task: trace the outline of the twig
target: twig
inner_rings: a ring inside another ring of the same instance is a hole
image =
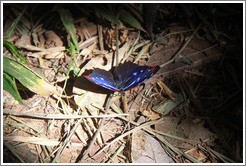
[[[122,152],[122,151],[125,147],[125,144],[122,144],[115,153],[107,162],[108,163],[109,163],[114,160],[115,157]]]
[[[23,161],[22,159],[16,152],[14,148],[9,144],[5,141],[2,143],[13,153],[15,157],[19,159],[22,163],[25,163],[24,159]]]
[[[81,159],[81,160],[78,161],[78,163],[82,163],[85,159],[89,153],[96,140],[96,139],[99,134],[105,120],[105,118],[102,118],[102,120],[99,127],[98,128],[90,144],[85,153]],[[105,113],[103,114],[107,115],[109,108],[111,104],[111,100],[113,96],[113,94],[110,94],[110,96],[107,103]]]
[[[178,140],[186,142],[192,144],[199,144],[200,142],[201,141],[190,140],[180,137],[166,133],[150,128],[144,128],[142,129],[149,133],[156,136],[158,134],[172,138]],[[136,126],[137,126],[141,125],[124,117],[118,117],[121,119],[127,121],[125,122],[130,122],[132,124]],[[116,110],[115,106],[113,103],[111,107],[114,109],[112,110]]]
[[[194,29],[187,29],[189,30],[178,31],[172,32],[165,35],[164,34],[164,38],[166,38],[172,35],[180,34],[188,32],[194,31]]]
[[[118,25],[116,25],[116,66],[118,66],[119,60],[119,40],[118,29]]]
[[[218,46],[218,44],[214,44],[214,45],[208,47],[196,52],[192,53],[188,55],[185,56],[188,57],[201,53],[213,48],[217,46]]]
[[[80,123],[82,122],[82,117],[76,124],[71,131],[70,134],[63,143],[57,153],[55,158],[53,159],[52,163],[55,163],[57,160],[59,156],[60,156],[64,149],[66,147],[72,136],[75,132],[75,131]]]
[[[128,114],[129,112],[128,111],[127,98],[125,93],[122,93],[122,98],[124,110],[125,111],[123,112]],[[130,153],[131,141],[131,136],[129,135],[127,135],[126,145],[127,149],[126,148],[127,152],[125,153]],[[130,130],[130,124],[128,120],[126,127],[127,130]],[[130,162],[131,160],[129,157],[131,155],[126,155],[129,156],[127,158]],[[131,120],[128,118],[127,118],[127,119]]]
[[[212,149],[210,149],[210,150],[216,158],[217,158],[226,163],[236,163],[236,162],[229,158],[220,153],[215,151]],[[198,143],[198,148],[200,148],[202,150],[206,151],[206,149],[202,146],[199,144]]]
[[[160,136],[160,135],[155,136],[161,141],[162,141],[163,145],[164,144],[174,152],[179,155],[183,155],[184,156],[191,161],[195,163],[199,163],[199,161],[193,157],[188,154],[187,154],[183,152],[177,148],[173,146],[167,141],[166,140],[165,138]]]
[[[62,120],[65,119],[71,119],[88,118],[107,118],[107,117],[109,118],[121,116],[128,116],[128,114],[113,114],[93,116],[87,115],[70,115],[54,114],[47,115],[45,114],[32,114],[21,112],[17,112],[6,109],[4,109],[3,112],[3,114],[10,115],[19,116],[23,116],[35,118],[46,119],[59,119],[57,120],[62,119]]]
[[[30,125],[17,118],[13,116],[9,115],[9,117],[18,122],[25,125],[26,126],[30,128],[36,132],[37,133],[41,133],[39,131]]]
[[[173,58],[159,66],[162,67],[163,67],[175,61],[180,54],[186,47],[190,42],[192,38],[193,39],[194,36],[200,28],[201,25],[201,23],[193,33],[192,35],[185,43],[181,48],[175,55]]]
[[[23,131],[32,135],[38,136],[39,135],[32,132],[27,129],[25,129],[21,127],[20,127],[16,124],[5,122],[7,125],[15,127],[17,129],[19,129]]]
[[[80,44],[79,45],[79,49],[81,50],[88,47],[89,46],[95,42],[97,42],[98,36],[94,36],[86,40]]]
[[[124,113],[126,114],[130,113],[128,111],[127,98],[125,93],[122,94],[122,99],[123,103]]]
[[[100,50],[103,51],[104,51],[103,39],[102,30],[102,26],[100,25],[98,25],[98,34],[99,42]]]
[[[121,62],[124,63],[126,60],[130,55],[132,53],[135,46],[140,38],[140,32],[138,32],[138,36],[131,48],[127,53],[125,57],[123,58]]]
[[[122,139],[126,136],[137,131],[142,129],[151,125],[156,124],[164,120],[163,119],[162,117],[161,119],[160,119],[153,121],[147,122],[143,124],[138,126],[131,130],[123,134],[112,141],[106,145],[106,146],[93,156],[94,157],[101,153],[102,152],[112,144]]]

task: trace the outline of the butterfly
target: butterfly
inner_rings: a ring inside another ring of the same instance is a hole
[[[160,68],[159,66],[140,66],[129,61],[122,64],[120,64],[114,69],[113,73],[110,72],[102,69],[96,68],[95,67],[93,71],[90,75],[84,76],[84,77],[96,84],[103,87],[113,91],[118,91],[120,92],[125,91],[134,87],[140,85],[154,75]]]

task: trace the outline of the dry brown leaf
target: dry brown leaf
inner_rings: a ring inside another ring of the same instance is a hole
[[[63,51],[65,51],[65,47],[51,47],[53,48],[43,49],[42,50],[42,51],[34,53],[29,53],[28,56],[30,56],[39,58],[43,58],[45,56],[46,59],[50,59],[61,58],[62,55],[63,57]],[[30,47],[24,46],[25,47],[28,49],[29,48],[30,50]],[[34,48],[34,46],[31,47]]]
[[[46,42],[46,46],[47,48],[54,47],[59,47],[63,46],[63,43],[61,39],[54,31],[50,30],[48,31],[46,31],[45,34]]]
[[[170,113],[170,111],[171,111],[175,108],[179,106],[180,104],[184,102],[184,99],[182,94],[181,93],[177,94],[177,95],[174,100],[169,99],[160,103],[159,104],[154,106],[153,109],[155,111],[165,116],[166,115]]]
[[[18,39],[15,44],[17,47],[22,47],[26,45],[31,45],[31,35],[27,33],[26,33],[22,35],[21,38]]]
[[[74,96],[75,103],[80,107],[83,108],[87,108],[92,112],[98,111],[98,108],[102,108],[104,105],[107,95],[108,94],[102,94],[88,91],[84,90],[74,87],[73,90],[74,94],[75,92],[77,95]],[[93,104],[94,106],[90,105]],[[76,93],[80,93],[78,94]]]
[[[43,34],[44,28],[43,30],[43,25],[41,24],[36,27],[35,28],[32,33],[32,37],[34,45],[40,48],[43,48],[44,46],[45,40]]]
[[[195,53],[199,51],[209,47],[213,45],[211,44],[204,39],[199,39],[196,37],[194,37],[186,48],[182,51],[181,55],[182,57],[186,57],[192,62],[191,66],[186,63],[178,62],[171,63],[161,68],[156,75],[156,76],[160,75],[165,76],[178,72],[178,71],[182,71],[189,68],[206,63],[208,63],[219,59],[223,54],[222,50],[218,47],[214,47],[203,52],[202,53],[194,54]],[[159,51],[153,54],[152,56],[147,63],[147,65],[151,66],[160,65],[172,59],[172,58],[181,47],[183,45],[180,43],[176,42],[176,44],[170,45],[164,47]]]
[[[19,43],[15,45],[19,48],[24,48],[31,51],[42,51],[46,49],[42,48],[41,48],[28,44]]]
[[[204,126],[205,121],[201,121],[201,122],[194,125],[192,121],[188,119],[181,121],[180,127],[181,125],[182,127],[182,129],[185,135],[187,135],[189,139],[200,141],[199,140],[205,141],[208,144],[213,146],[214,142],[217,137],[217,135],[216,135],[210,131],[206,128]]]
[[[91,70],[95,68],[99,68],[102,69],[107,70],[111,69],[112,65],[113,52],[112,52],[108,54],[107,54],[104,56],[98,56],[91,59],[84,67],[85,68],[82,68],[79,74],[79,76],[86,71],[84,70]],[[119,50],[119,60],[121,60],[126,52],[129,48],[129,44],[127,42],[126,44],[122,46]],[[106,61],[105,59],[106,57]]]
[[[142,111],[142,113],[143,115],[148,117],[149,118],[151,119],[149,120],[155,120],[161,117],[160,114],[157,113],[151,110],[146,110]]]
[[[35,137],[31,137],[15,136],[4,136],[4,140],[13,141],[19,142],[23,142],[35,144],[41,145],[54,146],[58,145],[59,143],[59,141],[57,140],[52,140],[47,138]]]
[[[157,80],[157,83],[168,96],[174,101],[176,96],[178,95],[170,89],[165,83],[159,80],[158,82]]]
[[[81,18],[81,19],[74,21],[74,23],[80,23],[80,26],[76,28],[78,32],[77,32],[81,39],[81,41],[84,41],[85,37],[87,40],[89,36],[90,37],[97,35],[97,25],[91,22],[87,22],[89,21],[85,18]]]
[[[166,153],[163,148],[157,140],[152,136],[148,134],[142,130],[140,130],[132,134],[132,150],[131,155],[133,164],[134,163],[172,163],[174,162]]]
[[[207,157],[204,153],[199,150],[198,151],[195,147],[194,149],[192,149],[187,152],[185,152],[199,161],[202,162],[206,162]]]
[[[98,40],[97,42],[98,36],[94,36],[90,38],[85,41],[78,43],[79,45],[79,50],[86,48],[96,42],[97,44]]]
[[[174,135],[180,137],[185,138],[190,140],[199,141],[201,140],[206,142],[207,144],[212,145],[217,137],[217,136],[206,128],[204,126],[204,121],[199,122],[201,123],[195,124],[193,123],[191,119],[187,119],[183,120],[177,117],[169,117],[171,118],[166,118],[162,123],[158,124],[155,125],[155,129],[160,131]],[[189,150],[189,149],[193,148],[193,146],[187,143],[176,140],[169,138],[166,139],[174,146],[179,147],[183,149]]]

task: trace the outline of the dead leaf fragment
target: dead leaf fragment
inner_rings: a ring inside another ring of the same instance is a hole
[[[59,47],[63,46],[63,43],[60,37],[53,31],[49,30],[50,31],[46,31],[45,34],[46,41],[46,45],[48,48],[53,47]]]
[[[150,135],[145,132],[141,130],[133,134],[132,143],[132,154],[131,152],[132,158],[132,162],[135,163],[172,163],[174,162],[167,154],[164,150],[163,148],[157,140]]]

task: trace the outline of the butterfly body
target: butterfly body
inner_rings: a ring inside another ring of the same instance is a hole
[[[152,66],[154,67],[148,66],[140,66],[131,62],[127,62],[125,63],[120,65],[116,67],[113,73],[113,75],[111,72],[97,68],[95,68],[93,72],[89,75],[85,77],[89,80],[105,88],[115,91],[125,91],[141,84],[151,77],[152,76],[159,70],[159,66]]]

